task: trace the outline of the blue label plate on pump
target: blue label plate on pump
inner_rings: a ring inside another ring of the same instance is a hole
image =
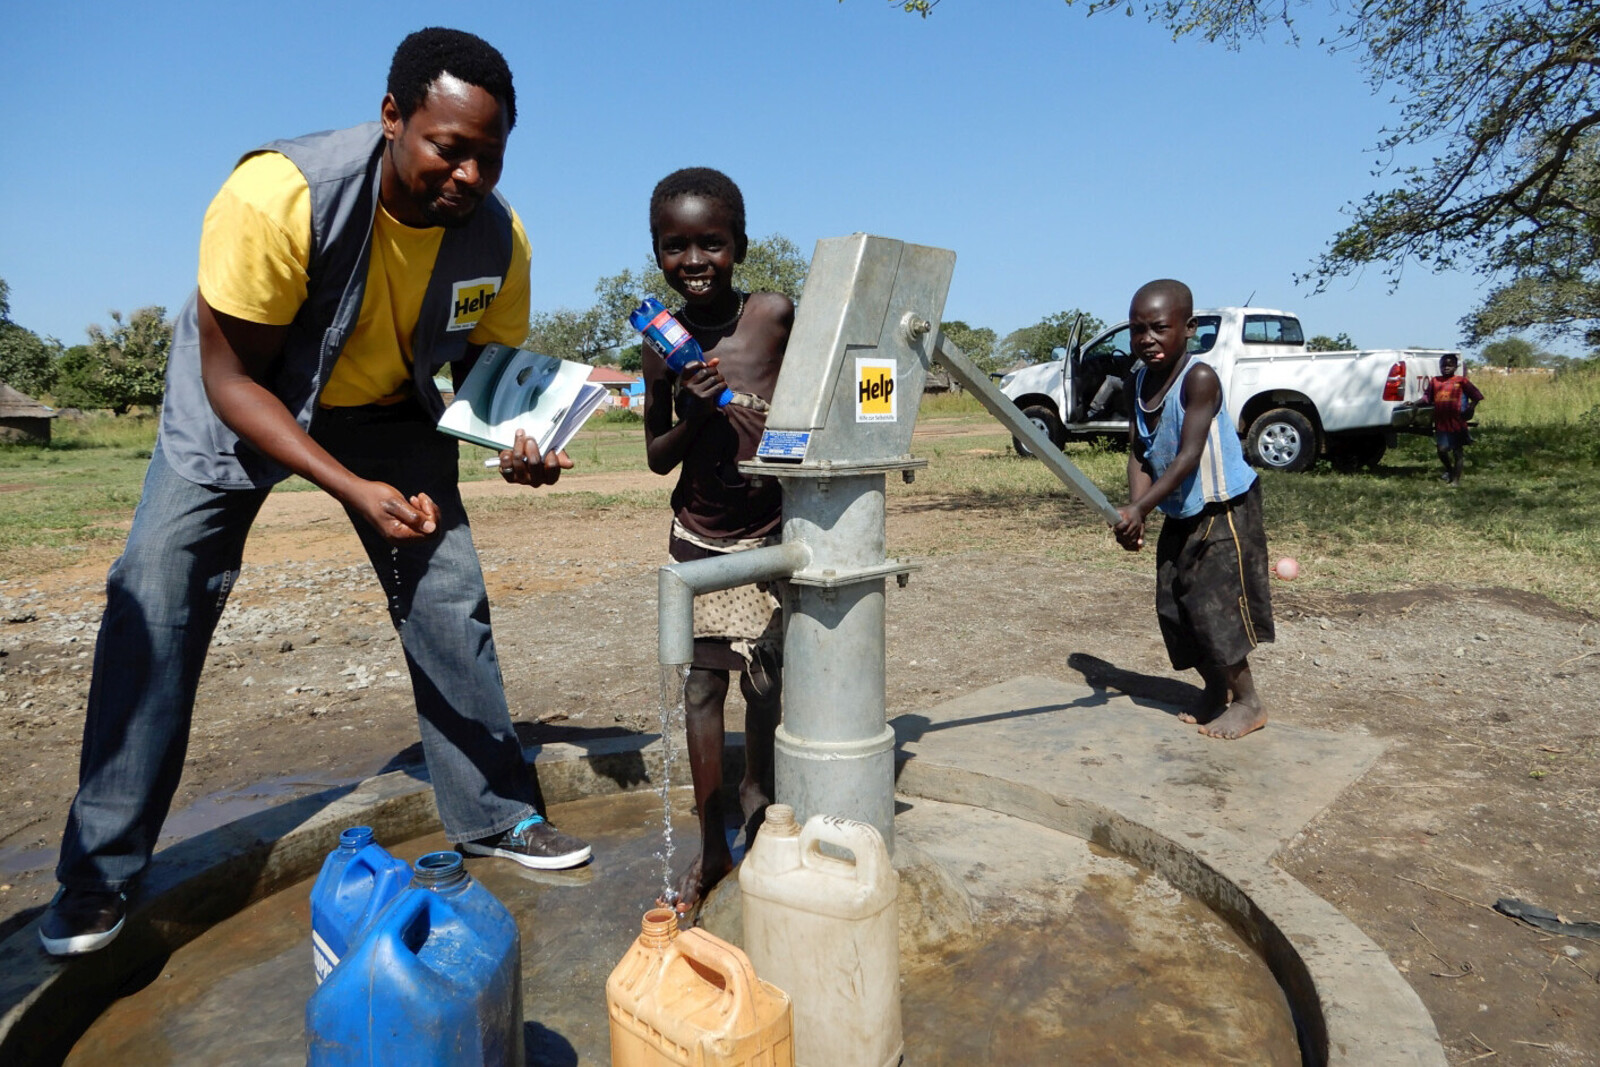
[[[805,457],[811,435],[810,431],[789,431],[765,429],[757,449],[756,456],[761,459],[780,461],[803,461]]]

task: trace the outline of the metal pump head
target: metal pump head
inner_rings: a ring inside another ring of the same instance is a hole
[[[893,468],[909,456],[912,433],[955,262],[955,252],[862,234],[818,241],[755,463],[787,466]]]

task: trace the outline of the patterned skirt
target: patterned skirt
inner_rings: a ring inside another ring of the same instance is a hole
[[[761,582],[699,595],[694,600],[695,667],[741,671],[749,670],[758,659],[765,664],[777,664],[781,654],[783,619],[777,582]],[[780,543],[780,536],[735,539],[709,538],[692,532],[674,518],[668,552],[673,562],[686,562]]]

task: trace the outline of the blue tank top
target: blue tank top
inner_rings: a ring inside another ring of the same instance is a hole
[[[1177,518],[1188,518],[1199,514],[1207,504],[1224,502],[1244,494],[1256,480],[1257,475],[1246,463],[1238,437],[1225,420],[1226,407],[1219,385],[1219,411],[1212,420],[1198,467],[1157,507],[1166,515]],[[1193,357],[1165,395],[1160,422],[1152,433],[1138,400],[1147,370],[1141,368],[1135,377],[1134,390],[1135,428],[1155,478],[1159,479],[1175,459],[1180,444],[1184,412],[1182,401],[1184,380],[1199,360]]]

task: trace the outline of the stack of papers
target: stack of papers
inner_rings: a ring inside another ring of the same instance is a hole
[[[541,454],[564,449],[578,430],[606,397],[605,387],[588,381],[592,367],[503,345],[487,345],[438,424],[441,431],[498,451],[512,448],[516,431],[521,430],[535,442]]]

